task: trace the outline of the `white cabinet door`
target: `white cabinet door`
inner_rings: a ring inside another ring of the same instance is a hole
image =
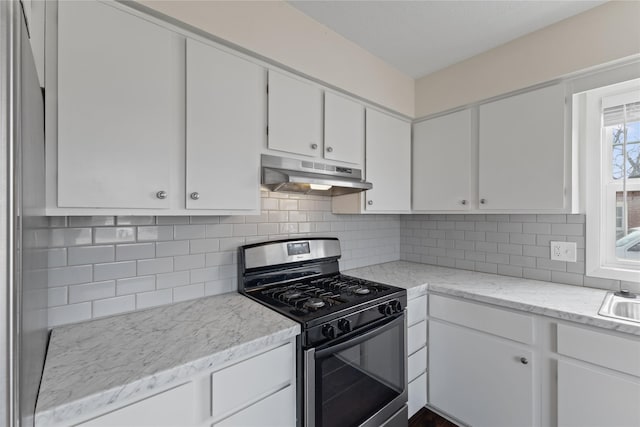
[[[636,427],[640,425],[640,380],[631,377],[625,378],[614,371],[601,370],[587,365],[580,365],[560,360],[558,364],[558,427]]]
[[[405,212],[410,210],[410,203],[411,173],[410,169],[411,159],[410,147],[411,141],[411,127],[410,123],[372,109],[366,109],[366,179],[373,184],[373,188],[365,193],[365,208],[367,212]]]
[[[560,210],[564,208],[565,192],[565,146],[564,117],[565,101],[564,86],[557,85],[481,105],[479,111],[479,190],[480,208],[490,210],[500,209],[519,210]]]
[[[177,159],[184,142],[184,38],[147,21],[97,1],[75,2],[61,1],[58,6],[58,160],[58,207],[139,208],[168,208],[170,204],[172,180],[176,179]],[[169,192],[166,198],[156,197],[159,191]]]
[[[186,156],[186,205],[188,209],[235,210],[259,211],[260,151],[265,135],[266,116],[265,103],[265,70],[259,66],[205,44],[187,39]]]
[[[295,401],[294,390],[293,386],[289,386],[284,389],[240,411],[228,418],[218,423],[213,424],[212,427],[294,427],[296,424]]]
[[[364,106],[354,101],[332,93],[325,92],[324,107],[324,157],[327,159],[362,165],[364,157],[364,151],[365,113]]]
[[[509,343],[505,340],[495,338],[487,334],[431,320],[429,324],[429,359],[428,363],[429,381],[428,395],[430,404],[469,425],[476,427],[519,427],[532,426],[534,422],[534,389],[533,382],[534,374],[532,352],[522,346]],[[527,365],[520,362],[523,357],[527,359]]]
[[[318,157],[322,155],[322,93],[320,88],[308,82],[296,79],[269,69],[268,120],[269,126],[268,145],[269,149],[309,156]]]
[[[413,147],[413,211],[466,211],[471,207],[471,165],[472,143],[471,112],[469,109],[414,124]]]
[[[148,426],[187,426],[196,424],[195,402],[198,397],[193,383],[187,383],[117,410],[77,425],[81,427]]]

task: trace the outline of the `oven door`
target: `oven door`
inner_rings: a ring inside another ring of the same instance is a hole
[[[305,395],[304,399],[306,427],[332,427],[381,426],[407,403],[407,362],[405,312],[393,317],[386,318],[362,331],[358,330],[346,335],[341,339],[323,346],[305,351]]]

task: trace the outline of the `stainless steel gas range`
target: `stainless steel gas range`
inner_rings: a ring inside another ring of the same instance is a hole
[[[300,323],[303,330],[298,340],[298,425],[306,427],[394,427],[407,426],[407,410],[406,321],[405,316],[406,290],[340,274],[338,264],[341,253],[338,238],[309,238],[274,241],[243,246],[239,248],[239,291],[247,296]]]

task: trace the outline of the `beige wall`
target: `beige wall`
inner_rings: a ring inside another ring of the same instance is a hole
[[[415,81],[383,61],[282,1],[235,1],[139,0],[142,4],[233,43],[283,64],[296,70],[408,116],[414,117],[415,95]]]
[[[416,81],[416,117],[421,117],[550,80],[574,72],[622,58],[640,54],[640,1],[613,1],[567,19],[424,77]]]

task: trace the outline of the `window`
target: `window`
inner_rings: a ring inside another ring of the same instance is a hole
[[[640,78],[574,95],[574,110],[579,111],[574,122],[574,132],[580,140],[580,147],[585,150],[586,166],[585,190],[587,222],[586,273],[592,276],[640,282]]]

